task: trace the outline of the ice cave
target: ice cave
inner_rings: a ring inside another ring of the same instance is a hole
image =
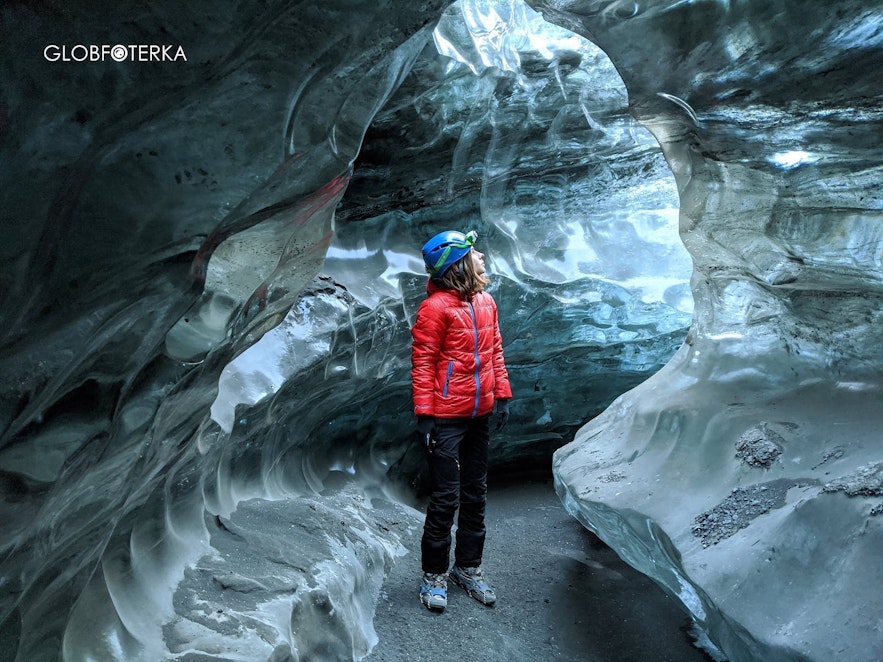
[[[514,389],[511,421],[491,445],[491,475],[526,476],[548,470],[560,507],[678,605],[716,661],[883,661],[883,89],[883,5],[857,0],[371,0],[86,3],[49,0],[0,6],[0,185],[2,224],[0,380],[0,657],[11,662],[103,660],[369,660],[378,640],[372,620],[385,576],[408,553],[397,523],[418,521],[423,459],[414,444],[409,375],[409,330],[427,281],[418,247],[440,229],[477,230],[487,255]]]

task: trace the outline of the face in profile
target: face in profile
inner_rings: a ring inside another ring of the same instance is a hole
[[[484,261],[484,254],[474,248],[470,251],[468,259],[472,260],[472,265],[473,269],[477,275],[483,275],[486,271]]]

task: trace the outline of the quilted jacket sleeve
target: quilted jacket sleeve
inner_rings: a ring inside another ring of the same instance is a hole
[[[512,397],[512,391],[504,359],[501,332],[500,334],[496,305],[494,305],[494,323],[493,327],[494,333],[493,358],[494,372],[494,395],[495,399],[508,399]]]
[[[431,296],[420,304],[412,331],[411,369],[414,410],[415,415],[434,415],[434,392],[436,372],[445,331],[444,309],[434,304]]]

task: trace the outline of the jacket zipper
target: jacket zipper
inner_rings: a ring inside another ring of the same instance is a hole
[[[477,321],[472,301],[467,301],[471,313],[473,325],[475,345],[474,346],[475,363],[476,365],[474,374],[475,380],[476,390],[474,408],[472,414],[472,418],[476,417],[479,406],[480,396],[480,366],[479,343],[479,338],[477,325]]]
[[[447,396],[449,385],[450,378],[452,373],[454,363],[453,361],[449,361],[443,390],[442,395],[443,398]]]

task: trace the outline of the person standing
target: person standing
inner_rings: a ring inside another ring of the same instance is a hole
[[[429,466],[432,489],[427,509],[421,546],[423,576],[419,588],[420,601],[429,609],[443,611],[447,605],[447,581],[448,577],[474,598],[487,606],[496,603],[495,591],[483,575],[482,558],[486,534],[485,523],[488,451],[491,413],[498,413],[497,430],[507,423],[512,392],[504,359],[496,305],[492,296],[483,290],[491,282],[485,275],[484,255],[475,249],[476,232],[445,231],[432,237],[421,249],[429,277],[426,298],[420,303],[412,330],[412,389],[417,428]],[[450,569],[451,530],[459,507],[453,565]]]

